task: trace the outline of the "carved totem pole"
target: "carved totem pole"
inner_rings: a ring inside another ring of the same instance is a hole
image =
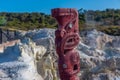
[[[54,8],[56,9],[52,9],[52,15],[57,21],[59,26],[57,30],[56,29],[55,34],[56,38],[55,39],[56,51],[59,57],[58,61],[59,73],[61,80],[79,80],[79,77],[78,79],[77,74],[80,70],[80,60],[78,51],[75,49],[78,44],[80,39],[79,37],[78,22],[78,14],[77,10],[69,8]]]

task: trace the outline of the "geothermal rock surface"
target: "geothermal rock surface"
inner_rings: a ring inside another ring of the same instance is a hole
[[[36,46],[34,43],[26,41],[26,43],[20,43],[22,42],[15,43],[13,46],[13,42],[9,42],[8,41],[9,45],[7,43],[7,46],[5,42],[4,45],[5,46],[1,46],[3,50],[1,51],[4,51],[0,53],[0,80],[43,80],[41,76],[38,74],[37,69],[35,62],[37,57],[40,57],[46,52],[46,49],[42,46]],[[39,56],[36,57],[36,55],[37,55]],[[27,44],[28,43],[30,44]]]
[[[2,44],[0,48],[0,80],[46,80],[59,80],[58,70],[57,66],[57,62],[58,56],[56,55],[54,41],[55,36],[54,35],[54,31],[56,30],[50,29],[38,29],[40,30],[35,30],[22,33],[19,34],[19,41],[14,44],[14,41],[8,46]],[[78,75],[81,79],[79,80],[120,80],[120,36],[111,36],[95,30],[91,30],[89,31],[85,31],[81,32],[80,37],[81,35],[81,41],[77,47],[75,47],[79,50],[80,56],[81,70],[79,74]]]

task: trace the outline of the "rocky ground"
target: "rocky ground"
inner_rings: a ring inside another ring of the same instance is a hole
[[[41,30],[36,30],[25,32],[23,32],[18,35],[19,41],[13,45],[9,46],[2,45],[1,44],[0,49],[2,49],[0,53],[0,80],[59,80],[59,78],[57,66],[57,60],[58,56],[56,55],[54,41],[55,36],[54,35],[54,31],[56,30],[50,29],[39,29]],[[120,55],[120,36],[110,36],[101,32],[94,30],[89,30],[91,31],[86,31],[80,32],[81,41],[77,47],[78,51],[79,49],[80,57],[81,72],[77,75],[80,77],[80,80],[120,80]]]

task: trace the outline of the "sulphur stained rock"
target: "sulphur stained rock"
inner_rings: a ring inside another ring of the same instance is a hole
[[[40,75],[43,75],[41,76],[45,79],[43,80],[59,80],[58,74],[56,70],[57,70],[57,55],[55,51],[54,39],[55,35],[54,37],[54,31],[56,30],[50,29],[39,29],[41,30],[32,31],[28,31],[25,35],[21,35],[24,36],[24,39],[21,40],[25,43],[27,43],[25,42],[29,40],[25,40],[26,37],[31,38],[31,40],[35,42],[37,46],[38,44],[38,46],[40,45],[44,46],[47,50],[47,51],[41,59],[39,58],[38,57],[36,63],[37,67],[37,70]]]
[[[45,79],[43,80],[58,80],[59,78],[57,75],[57,73],[56,68],[54,62],[55,64],[55,61],[53,57],[55,57],[50,54],[48,54],[42,58],[38,61],[37,62],[37,66],[39,74]]]
[[[40,29],[42,30],[34,31],[30,31],[23,36],[28,37],[30,37],[38,46],[40,45],[44,46],[47,50],[43,57],[41,59],[39,58],[40,59],[37,58],[36,64],[37,62],[36,66],[37,64],[37,70],[40,75],[45,79],[43,80],[59,80],[59,78],[57,74],[57,66],[56,68],[57,64],[56,62],[57,60],[57,55],[55,51],[54,38],[54,30],[42,29],[44,30]]]

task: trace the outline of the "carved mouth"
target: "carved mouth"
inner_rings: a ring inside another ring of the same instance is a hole
[[[66,37],[65,44],[64,45],[64,49],[72,49],[76,46],[78,45],[79,41],[79,36],[75,34],[74,35],[70,35]]]

